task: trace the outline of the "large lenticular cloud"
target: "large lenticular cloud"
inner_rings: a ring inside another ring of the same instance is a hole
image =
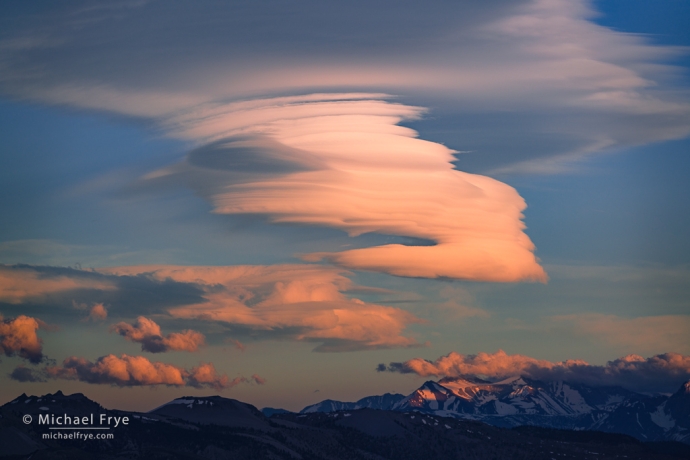
[[[522,213],[526,203],[512,187],[490,178],[454,170],[452,164],[454,152],[442,145],[416,138],[416,132],[398,124],[419,116],[423,109],[384,101],[381,95],[356,94],[316,95],[259,100],[204,107],[168,121],[169,129],[177,136],[213,142],[190,153],[184,163],[150,174],[147,178],[153,181],[180,181],[192,185],[214,204],[216,213],[267,215],[272,221],[324,226],[341,229],[354,236],[370,232],[429,240],[434,245],[414,246],[391,244],[339,252],[330,252],[307,255],[306,260],[324,259],[348,268],[378,271],[406,277],[449,278],[504,282],[545,281],[546,275],[533,254],[534,246],[523,230]]]
[[[690,379],[690,357],[676,353],[664,353],[647,358],[637,355],[630,355],[610,361],[603,365],[593,365],[581,360],[569,360],[558,362],[537,359],[520,354],[510,355],[501,350],[495,353],[479,353],[475,355],[465,355],[452,352],[433,361],[417,358],[401,363],[391,363],[388,367],[379,364],[379,371],[387,370],[392,372],[413,373],[422,376],[448,377],[475,376],[496,380],[511,376],[519,375],[547,381],[562,380],[574,383],[584,383],[597,386],[616,385],[639,391],[674,391],[684,381]]]

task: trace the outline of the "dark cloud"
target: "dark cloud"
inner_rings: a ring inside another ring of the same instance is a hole
[[[17,366],[9,375],[9,377],[14,380],[21,382],[44,382],[45,378],[42,372],[33,370],[29,368],[22,366]]]

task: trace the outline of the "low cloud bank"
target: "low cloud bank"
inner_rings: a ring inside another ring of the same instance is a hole
[[[479,353],[475,355],[465,355],[452,352],[433,361],[417,358],[402,362],[393,362],[388,365],[380,364],[376,371],[384,371],[415,374],[426,377],[449,377],[474,376],[494,381],[516,375],[547,381],[562,380],[574,383],[581,383],[596,386],[619,386],[635,391],[658,392],[674,392],[682,382],[690,379],[690,356],[670,352],[646,358],[638,355],[630,355],[610,361],[603,365],[593,365],[581,360],[568,360],[560,362],[541,360],[523,355],[509,355],[501,350],[495,353]]]
[[[75,380],[92,384],[107,384],[124,387],[133,386],[155,386],[159,385],[176,386],[186,386],[198,388],[211,388],[218,390],[232,387],[240,383],[248,383],[252,382],[260,384],[266,381],[255,375],[250,378],[240,377],[231,380],[226,374],[219,374],[212,363],[204,363],[190,369],[186,369],[175,365],[159,362],[153,362],[142,356],[132,356],[125,354],[118,356],[111,354],[98,358],[93,362],[81,357],[70,357],[64,360],[61,365],[49,366],[39,370],[32,370],[24,368],[18,368],[10,375],[14,379],[20,381],[38,381],[46,379],[60,379]]]

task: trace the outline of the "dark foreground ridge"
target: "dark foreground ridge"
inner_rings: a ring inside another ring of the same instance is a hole
[[[148,413],[107,410],[81,394],[67,395],[58,392],[39,397],[23,395],[0,407],[0,456],[3,460],[26,459],[178,459],[241,460],[258,459],[399,460],[508,459],[512,460],[589,459],[668,460],[690,458],[690,446],[678,442],[645,443],[627,435],[588,431],[557,430],[539,427],[501,428],[480,422],[422,413],[369,409],[347,410],[327,413],[319,412],[305,414],[277,413],[268,418],[253,406],[236,400],[219,397],[185,397],[176,399]],[[113,434],[111,439],[46,439],[44,435],[53,435],[57,432]],[[45,421],[48,414],[70,420],[71,425],[38,422],[39,418]],[[107,429],[87,430],[99,426],[100,414],[111,418]],[[74,422],[85,417],[86,423]],[[113,426],[117,418],[121,424]]]

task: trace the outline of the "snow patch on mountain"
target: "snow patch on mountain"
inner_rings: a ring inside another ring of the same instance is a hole
[[[665,412],[665,407],[668,401],[666,401],[658,406],[656,411],[651,413],[650,416],[652,422],[661,427],[666,431],[667,431],[676,426],[675,421],[671,415]]]

